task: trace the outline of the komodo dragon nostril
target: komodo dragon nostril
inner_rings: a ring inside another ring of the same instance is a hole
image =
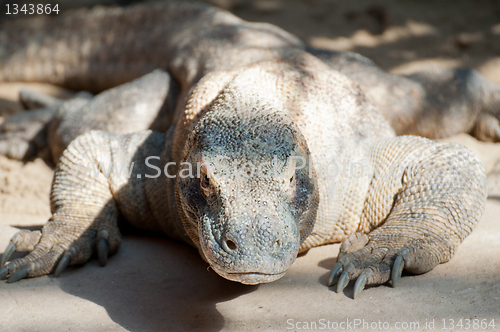
[[[226,243],[227,247],[231,250],[235,250],[237,247],[236,245],[232,240],[228,239],[227,238]]]

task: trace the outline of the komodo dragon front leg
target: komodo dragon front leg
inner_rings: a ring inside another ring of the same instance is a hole
[[[75,139],[64,152],[55,172],[51,194],[51,208],[53,215],[41,231],[21,231],[14,236],[2,257],[0,277],[9,276],[8,282],[13,282],[26,277],[34,277],[54,273],[58,276],[67,265],[82,264],[89,260],[93,253],[97,252],[100,263],[106,265],[108,254],[114,253],[119,247],[121,240],[118,224],[119,214],[136,227],[154,231],[162,231],[175,238],[179,236],[175,227],[160,227],[156,221],[161,218],[176,220],[169,212],[168,203],[164,178],[155,177],[156,171],[148,165],[153,165],[155,160],[161,158],[165,145],[165,134],[147,131],[126,135],[116,135],[100,131],[91,131]],[[12,261],[3,267],[13,251],[31,251],[27,256]],[[163,213],[159,216],[152,214],[151,205]]]
[[[337,292],[342,291],[350,280],[357,279],[354,289],[354,298],[368,284],[379,284],[392,280],[392,285],[396,286],[403,270],[418,274],[428,272],[437,265],[448,261],[454,254],[458,246],[470,233],[480,218],[485,207],[486,191],[486,179],[482,165],[475,154],[459,144],[440,144],[423,138],[412,136],[402,136],[379,142],[371,147],[369,157],[376,170],[371,182],[358,231],[342,243],[337,263],[330,274],[329,285],[337,284]]]

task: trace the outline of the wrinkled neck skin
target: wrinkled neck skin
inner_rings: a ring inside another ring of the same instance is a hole
[[[183,154],[183,160],[179,168],[177,187],[177,200],[183,212],[184,228],[214,270],[224,278],[246,284],[256,284],[269,282],[280,279],[291,266],[297,256],[301,241],[310,233],[317,208],[317,191],[315,187],[315,174],[308,168],[309,150],[301,132],[288,116],[271,103],[232,97],[223,92],[197,124],[187,140]]]

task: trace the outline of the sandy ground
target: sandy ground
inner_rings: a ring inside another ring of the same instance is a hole
[[[490,196],[483,219],[451,261],[422,276],[406,276],[396,290],[387,285],[367,288],[356,300],[352,300],[352,284],[341,295],[326,287],[326,279],[336,260],[338,244],[314,249],[296,261],[289,273],[276,282],[258,286],[245,286],[219,278],[199,257],[195,250],[160,237],[143,234],[126,233],[119,252],[110,259],[107,267],[102,269],[94,259],[81,268],[68,269],[60,278],[46,277],[25,280],[12,284],[0,283],[0,331],[123,331],[171,331],[189,330],[212,331],[224,330],[231,331],[322,329],[323,325],[340,330],[436,330],[444,327],[452,330],[489,329],[500,329],[500,200],[500,168],[497,163],[500,158],[500,144],[480,143],[465,134],[448,139],[466,144],[479,154],[489,174]],[[372,58],[387,71],[400,72],[424,65],[466,66],[475,68],[492,81],[500,83],[500,1],[408,1],[320,0],[292,1],[213,0],[209,2],[230,9],[247,20],[272,22],[292,32],[314,47],[355,51]],[[50,215],[48,198],[53,169],[40,158],[25,164],[0,157],[0,253],[19,227],[41,227]],[[18,85],[0,85],[0,123],[3,116],[22,110],[16,100]],[[43,86],[35,88],[55,95],[65,94],[56,88]]]

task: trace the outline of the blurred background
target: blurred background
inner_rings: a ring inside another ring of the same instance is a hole
[[[500,0],[200,0],[228,10],[248,21],[265,21],[279,26],[296,35],[309,45],[318,48],[357,52],[372,59],[381,67],[392,72],[403,72],[434,63],[449,67],[473,67],[491,80],[500,83]],[[42,3],[59,4],[60,14],[75,8],[101,5],[112,6],[127,6],[154,1],[128,0],[69,0],[47,1],[1,0],[0,21],[24,17],[28,15],[6,15],[6,4]]]

